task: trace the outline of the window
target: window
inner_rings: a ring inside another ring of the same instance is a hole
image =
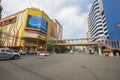
[[[4,20],[0,22],[0,26],[3,26],[11,24],[16,22],[16,17],[11,18],[6,20]]]
[[[6,50],[7,53],[12,53],[12,51],[10,50]]]
[[[5,52],[5,50],[3,49],[1,49],[1,52]]]

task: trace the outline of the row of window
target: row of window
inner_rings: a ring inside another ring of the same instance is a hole
[[[90,11],[91,12],[94,12],[92,11],[96,9],[95,8],[98,4],[97,0],[96,2],[95,0]],[[89,14],[91,17],[91,13]]]
[[[91,17],[89,17],[90,21],[90,24],[93,25],[95,21],[101,19],[98,15],[100,13],[96,13],[94,17],[89,16]]]
[[[104,29],[100,28],[98,29],[92,33],[92,36],[96,34],[95,33],[99,32],[97,31],[102,31]]]
[[[17,22],[16,21],[16,17],[12,18],[9,19],[5,20],[4,20],[0,22],[0,26],[3,26]]]
[[[93,25],[90,25],[90,30],[93,31],[94,31],[97,26],[102,25],[101,24],[101,20],[98,19]],[[98,20],[99,20],[99,21],[98,22]],[[98,25],[98,24],[99,24],[99,25]]]
[[[1,52],[6,53],[4,52],[11,53],[12,53],[12,50],[9,50],[1,49]]]
[[[99,9],[99,7],[96,7],[96,10],[94,12],[90,12],[90,15],[88,15],[92,18],[89,19],[94,20],[92,19],[96,16],[94,15],[100,12]]]

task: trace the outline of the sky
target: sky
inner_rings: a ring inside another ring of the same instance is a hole
[[[85,38],[85,27],[84,20],[87,15],[88,17],[88,13],[90,9],[91,5],[91,4],[93,0],[2,0],[1,4],[3,8],[2,15],[2,17],[4,17],[15,13],[25,9],[29,7],[29,8],[32,7],[39,8],[39,9],[44,11],[51,19],[57,19],[60,24],[62,25],[63,29],[63,39],[67,39],[80,38]]]

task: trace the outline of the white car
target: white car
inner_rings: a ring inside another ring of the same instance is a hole
[[[26,52],[24,51],[19,51],[19,54],[24,55],[26,55]]]
[[[0,48],[0,58],[6,58],[13,59],[17,59],[21,56],[20,55],[19,53],[8,48]]]

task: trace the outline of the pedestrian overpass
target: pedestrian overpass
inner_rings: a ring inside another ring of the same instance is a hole
[[[55,44],[55,46],[95,46],[102,47],[103,46],[111,50],[120,50],[120,40],[109,40],[104,37],[99,37],[99,41],[91,41],[95,39],[93,38],[85,38],[71,39],[64,39],[58,40],[54,40]]]
[[[65,39],[59,40],[55,40],[55,46],[96,46],[97,45],[98,47],[98,42],[93,42],[92,43],[91,38],[81,38],[77,39]]]

